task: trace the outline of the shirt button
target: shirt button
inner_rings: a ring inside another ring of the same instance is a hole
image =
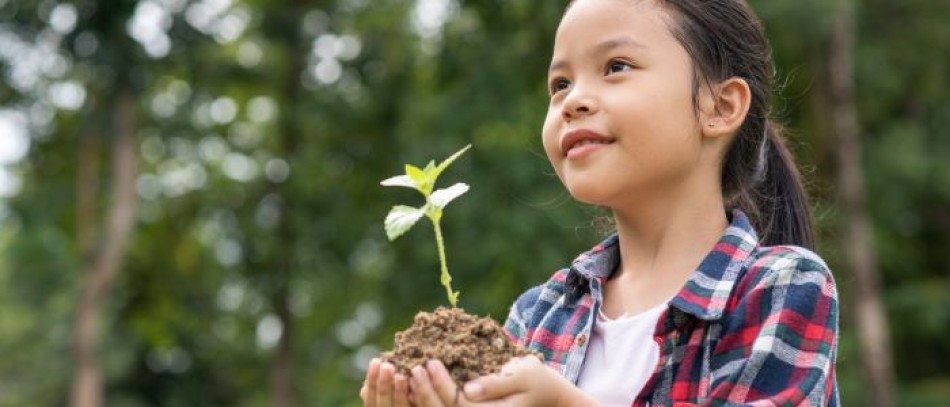
[[[585,334],[580,334],[576,339],[575,343],[576,341],[577,346],[584,346],[586,342],[586,338],[587,339]]]

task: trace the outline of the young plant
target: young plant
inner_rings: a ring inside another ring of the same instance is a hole
[[[425,197],[426,203],[420,208],[401,205],[394,206],[390,211],[385,220],[385,229],[388,238],[391,242],[406,232],[419,220],[424,216],[430,220],[434,228],[441,269],[441,284],[445,287],[449,302],[453,307],[457,307],[459,292],[452,290],[451,283],[452,279],[448,271],[443,240],[440,223],[444,208],[453,200],[469,190],[469,186],[464,183],[456,183],[450,187],[433,191],[436,180],[441,173],[460,156],[472,146],[468,145],[436,166],[432,160],[422,169],[409,164],[405,164],[405,174],[389,178],[380,183],[384,186],[395,186],[413,188]]]

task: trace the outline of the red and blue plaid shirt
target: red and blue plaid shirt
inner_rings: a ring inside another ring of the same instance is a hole
[[[792,246],[762,247],[747,217],[740,211],[733,211],[730,226],[660,317],[653,336],[660,350],[658,363],[650,379],[636,397],[633,406],[660,405],[688,406],[692,405],[819,406],[839,404],[835,372],[838,320],[838,300],[833,278],[825,263],[812,251]],[[602,300],[602,288],[619,262],[618,237],[614,235],[574,260],[571,267],[557,272],[545,283],[522,294],[513,306],[505,327],[512,339],[528,348],[542,353],[546,364],[576,384],[587,349],[587,343]]]

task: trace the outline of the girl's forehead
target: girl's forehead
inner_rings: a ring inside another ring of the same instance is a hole
[[[555,39],[555,49],[559,45],[579,41],[586,43],[602,38],[611,38],[620,36],[629,37],[642,43],[654,43],[672,38],[667,24],[668,12],[653,0],[578,0],[565,13],[558,27]]]

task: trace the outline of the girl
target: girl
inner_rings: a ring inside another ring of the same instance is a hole
[[[361,395],[366,406],[574,405],[838,405],[835,375],[838,305],[834,281],[824,262],[810,250],[813,244],[808,209],[799,174],[770,115],[772,65],[769,46],[759,22],[744,0],[576,0],[569,6],[558,28],[549,74],[550,104],[543,130],[543,145],[557,175],[576,200],[611,208],[617,232],[517,300],[504,327],[514,340],[543,354],[544,362],[534,358],[513,359],[500,374],[478,378],[458,390],[438,360],[415,368],[410,379],[394,373],[393,366],[372,361]]]

